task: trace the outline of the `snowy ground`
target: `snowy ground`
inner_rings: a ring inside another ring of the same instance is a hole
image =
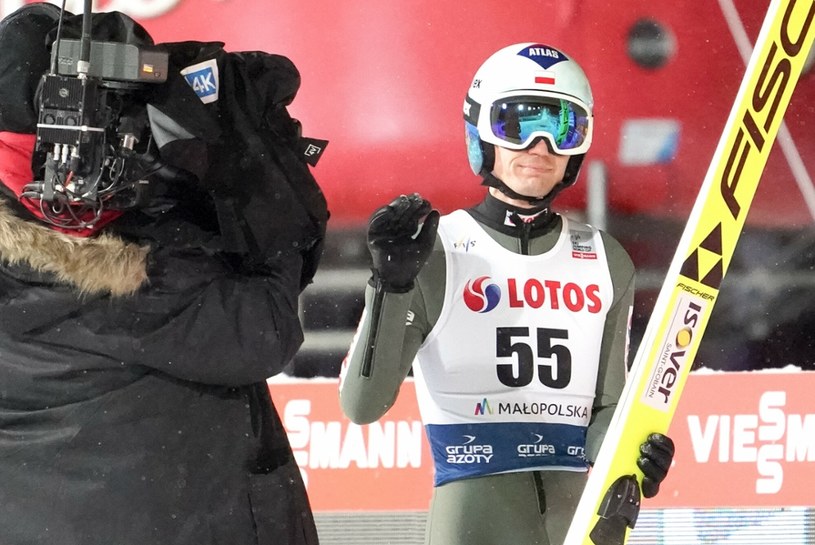
[[[733,509],[699,510],[685,509],[652,510],[643,512],[629,541],[629,545],[803,545],[812,545],[815,541],[815,508],[768,508],[757,510]]]
[[[697,510],[691,509],[647,510],[642,513],[627,545],[815,545],[815,508],[797,508],[775,509],[769,508],[757,510],[733,509]],[[396,513],[317,513],[316,517],[322,545],[423,545],[424,512],[400,512]]]

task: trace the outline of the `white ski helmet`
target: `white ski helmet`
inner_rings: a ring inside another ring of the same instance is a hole
[[[474,173],[483,175],[491,172],[494,165],[494,149],[491,144],[514,150],[526,149],[541,136],[548,141],[550,149],[559,154],[571,156],[563,182],[564,187],[573,184],[583,158],[591,143],[593,127],[593,98],[588,80],[580,65],[559,49],[544,44],[529,42],[511,45],[501,49],[489,57],[476,72],[464,102],[464,115],[469,162]]]

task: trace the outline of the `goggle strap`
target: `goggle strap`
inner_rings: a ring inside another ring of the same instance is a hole
[[[465,98],[464,111],[464,119],[468,122],[477,127],[481,106],[479,103],[472,100],[468,94]]]

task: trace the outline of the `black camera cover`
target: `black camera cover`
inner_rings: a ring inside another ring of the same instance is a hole
[[[35,133],[38,116],[36,100],[36,92],[42,75],[49,70],[50,54],[47,42],[49,33],[56,27],[60,16],[60,9],[52,4],[43,3],[25,5],[0,21],[0,131],[5,131],[29,134]]]

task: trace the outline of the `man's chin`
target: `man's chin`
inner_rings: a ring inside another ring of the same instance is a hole
[[[510,186],[517,192],[523,195],[541,197],[548,194],[557,183],[546,180],[542,180],[534,178],[526,178],[526,180],[519,183],[514,184]]]

